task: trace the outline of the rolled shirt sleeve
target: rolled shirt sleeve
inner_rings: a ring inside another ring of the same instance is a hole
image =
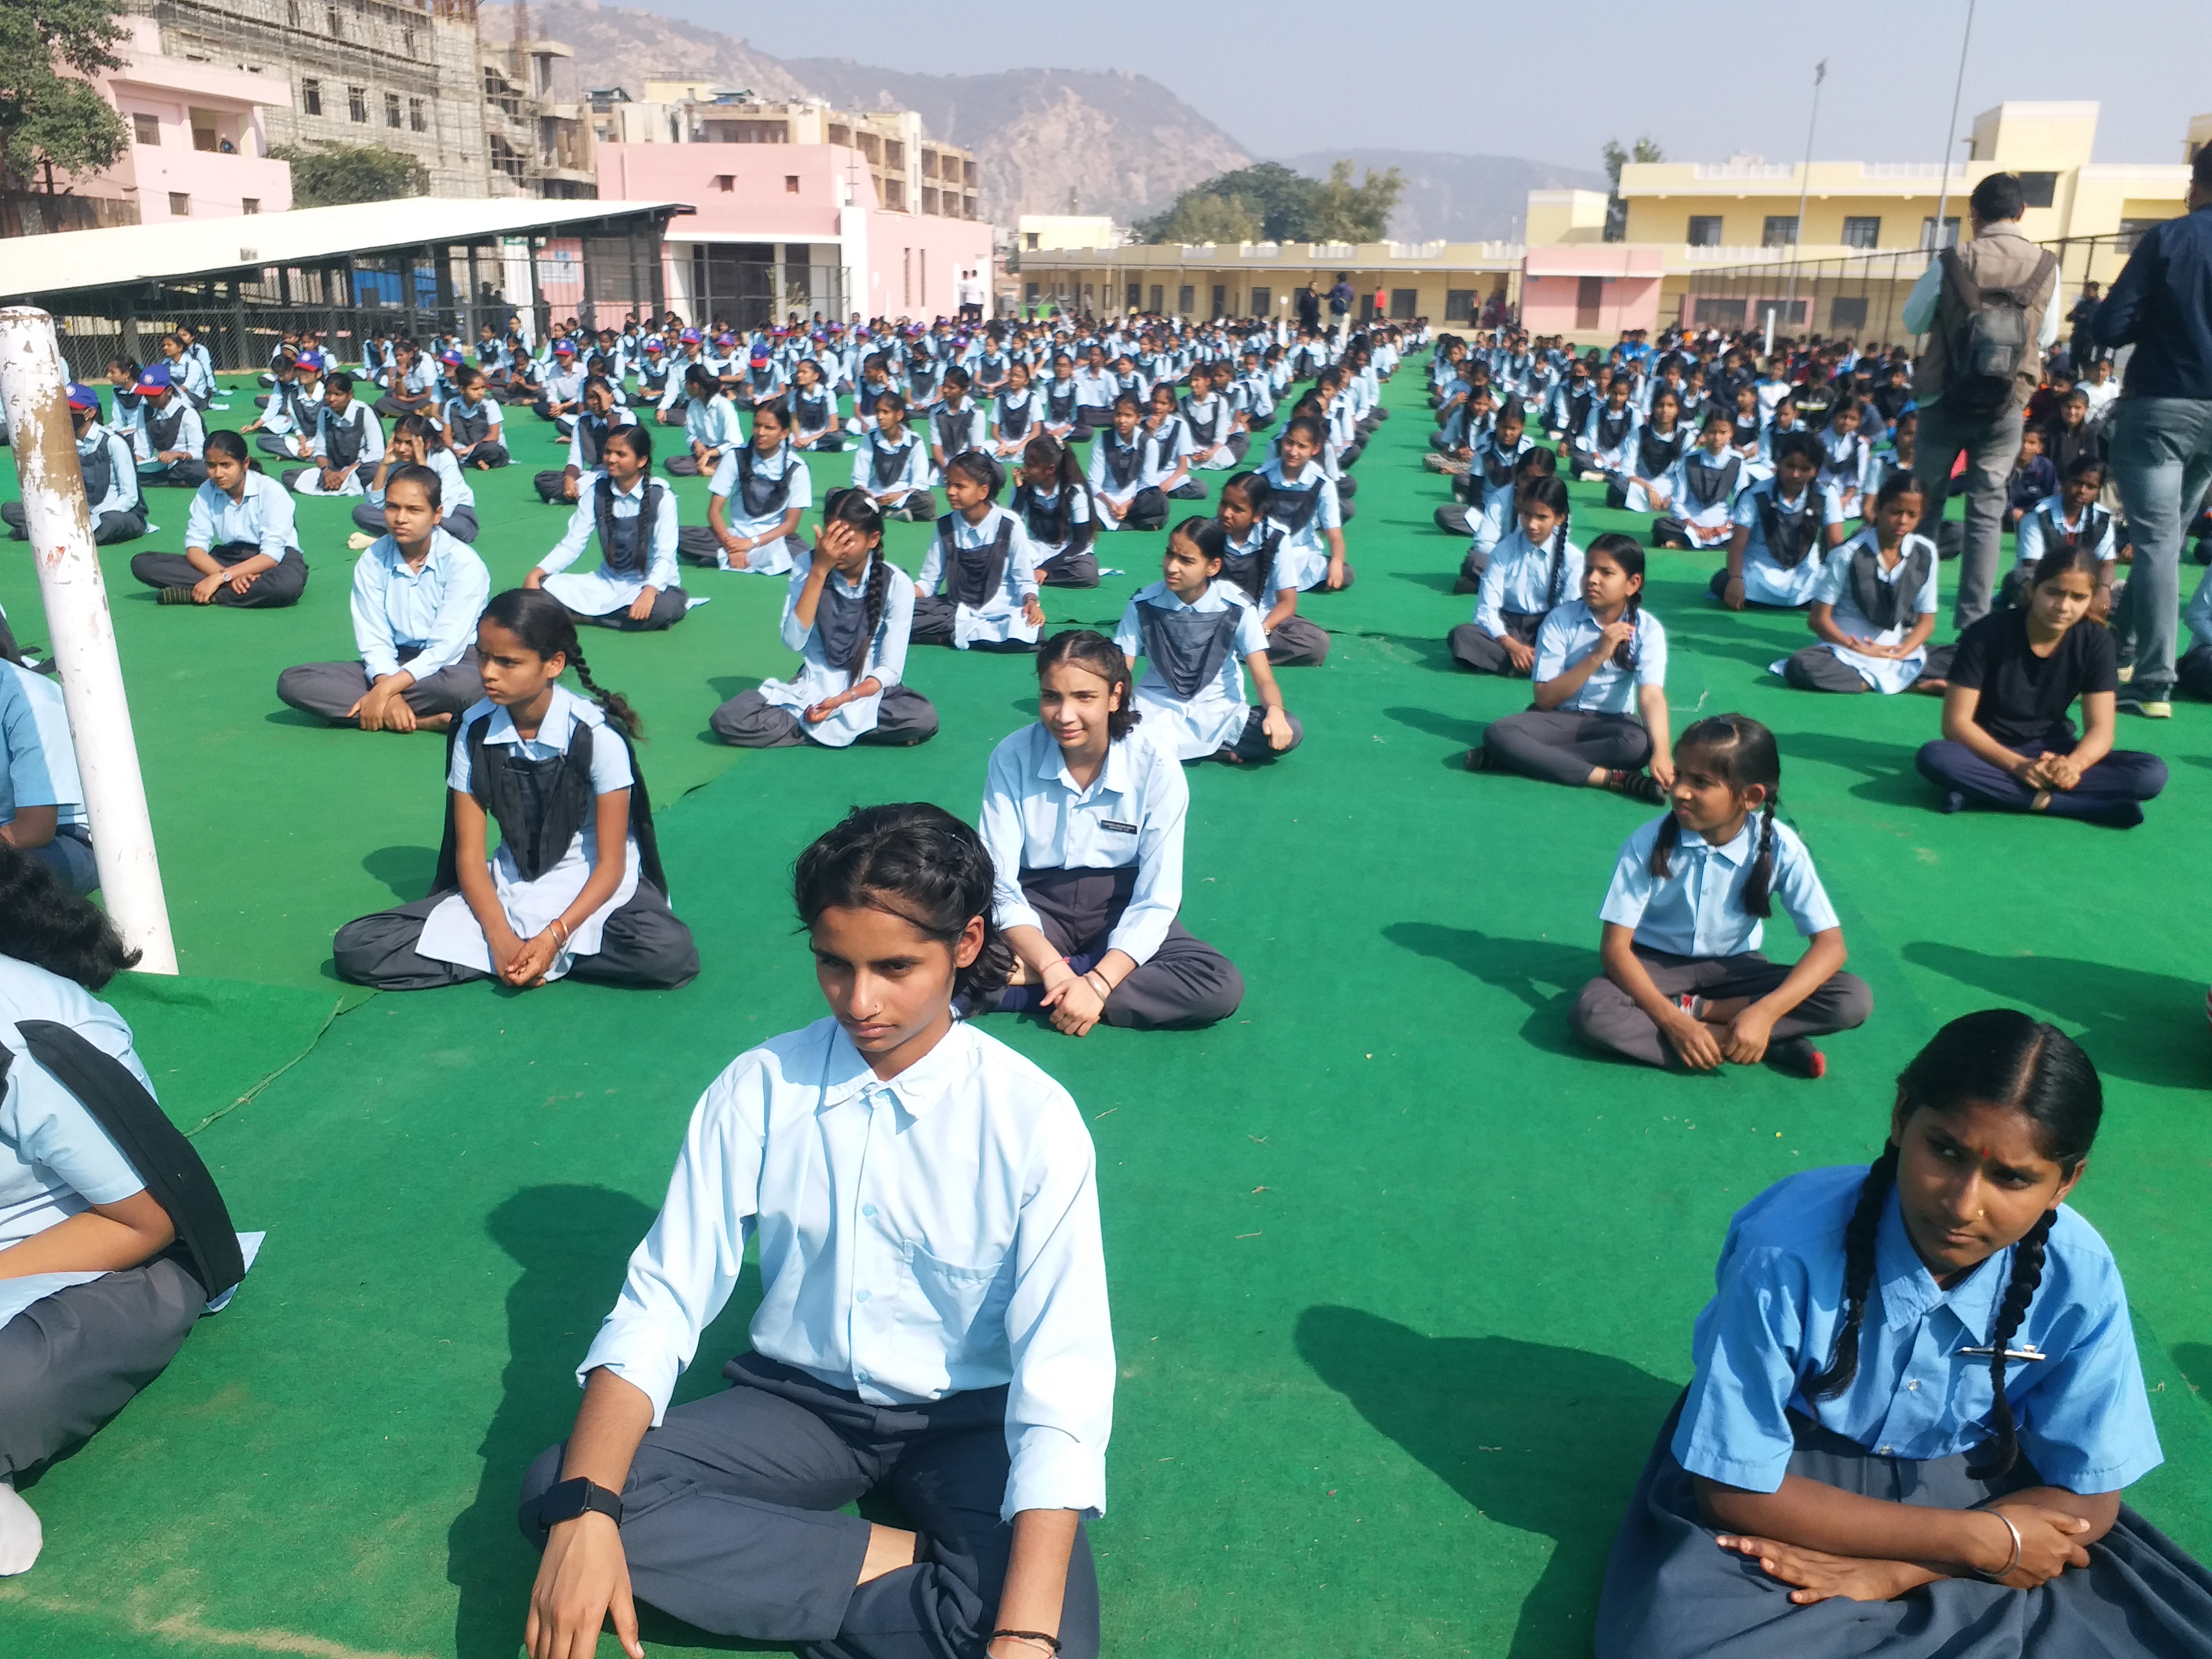
[[[1685,1400],[1671,1448],[1676,1460],[1686,1472],[1742,1490],[1765,1492],[1779,1490],[1796,1443],[1788,1407],[1799,1385],[1791,1361],[1804,1342],[1802,1310],[1810,1297],[1802,1264],[1792,1254],[1770,1246],[1740,1250],[1724,1249],[1717,1296],[1699,1322],[1697,1370]]]
[[[1655,826],[1647,826],[1625,840],[1617,856],[1614,872],[1601,906],[1600,917],[1601,922],[1636,928],[1640,925],[1656,891],[1659,879],[1650,872],[1649,863]]]

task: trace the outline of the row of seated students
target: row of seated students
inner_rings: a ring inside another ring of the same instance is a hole
[[[933,805],[859,807],[800,855],[793,890],[827,1016],[738,1055],[697,1101],[659,1213],[576,1374],[583,1393],[574,1429],[524,1474],[518,1522],[541,1557],[521,1638],[542,1659],[588,1647],[605,1623],[635,1653],[639,1601],[709,1632],[876,1659],[1097,1659],[1102,1601],[1085,1525],[1103,1514],[1115,1371],[1093,1149],[1079,1104],[1048,1072],[979,1028],[994,1011],[1034,1008],[1076,1036],[1103,1021],[1236,1005],[1236,971],[1174,921],[1184,782],[1128,719],[1125,663],[1109,641],[1073,634],[1039,657],[1041,719],[994,752],[977,830]],[[2119,1271],[2106,1244],[2067,1200],[2085,1176],[2104,1109],[2095,1066],[2066,1035],[2014,1010],[1986,1009],[1942,1026],[1901,1073],[1873,1164],[1799,1171],[1754,1197],[1733,1217],[1692,1340],[1693,1376],[1657,1432],[1613,1541],[1594,1625],[1600,1659],[1664,1659],[1790,1644],[1839,1659],[1918,1650],[2203,1659],[2212,1649],[2212,1576],[2124,1502],[2125,1490],[2162,1462]],[[0,1033],[13,1079],[0,1111],[0,1575],[30,1570],[45,1533],[15,1483],[94,1435],[160,1372],[245,1272],[219,1190],[186,1142],[168,1139],[129,1026],[91,994],[131,962],[103,916],[12,848],[0,848]],[[1606,1030],[1638,995],[1686,1054],[1793,1042],[1735,981],[1708,973],[1683,1002],[1642,934],[1698,925],[1680,866],[1715,854],[1681,804],[1665,823],[1632,839],[1605,904],[1607,953],[1644,976],[1625,998],[1578,1000],[1578,1026]],[[1818,882],[1772,820],[1773,754],[1752,722],[1718,720],[1686,734],[1682,763],[1728,818],[1765,820],[1741,888],[1820,916]],[[720,1390],[677,1405],[672,1384],[732,1294],[753,1240],[768,1291]],[[1103,798],[1142,820],[1152,854],[1129,870],[1072,805]],[[911,1243],[915,1279],[872,1291],[855,1263],[886,1224]],[[874,1491],[896,1502],[905,1527],[839,1511]],[[849,1133],[818,1133],[824,1113],[856,1112]]]

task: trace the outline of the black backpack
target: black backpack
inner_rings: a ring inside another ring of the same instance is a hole
[[[1966,316],[1947,341],[1947,358],[1942,396],[1945,407],[1970,418],[1991,418],[2005,409],[2014,396],[2017,375],[2031,366],[2037,346],[2030,334],[2027,315],[2033,296],[2057,268],[2057,258],[2045,249],[2029,277],[2017,289],[1981,288],[1966,271],[1955,247],[1945,247],[1942,256],[1945,282],[1960,299]]]

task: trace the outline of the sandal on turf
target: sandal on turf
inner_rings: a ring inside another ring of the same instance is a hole
[[[1789,1074],[1809,1079],[1823,1077],[1826,1068],[1826,1056],[1806,1038],[1794,1037],[1769,1042],[1764,1059],[1765,1063]]]

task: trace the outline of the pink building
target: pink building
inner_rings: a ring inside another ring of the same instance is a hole
[[[103,96],[120,113],[131,141],[121,161],[101,174],[72,180],[76,195],[135,204],[140,222],[289,210],[293,198],[289,164],[270,158],[261,111],[291,103],[291,87],[280,78],[162,56],[155,20],[136,15],[125,19],[131,35],[118,54],[124,64],[96,82]]]
[[[956,285],[964,271],[990,276],[993,230],[988,223],[881,208],[867,161],[860,151],[832,144],[602,142],[596,146],[599,198],[682,201],[696,211],[670,222],[664,252],[668,306],[690,320],[724,315],[740,326],[757,326],[789,313],[926,319],[957,313]]]
[[[1555,334],[1610,342],[1624,331],[1656,328],[1661,285],[1664,271],[1662,251],[1656,246],[1590,243],[1531,247],[1524,258],[1520,301],[1522,325],[1533,334]]]

